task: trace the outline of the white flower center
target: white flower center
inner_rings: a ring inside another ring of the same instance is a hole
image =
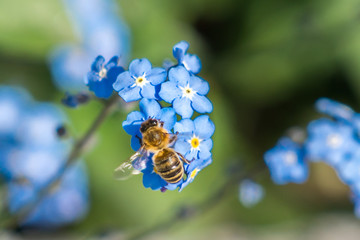
[[[340,135],[336,134],[332,134],[328,136],[326,140],[327,145],[332,148],[336,148],[340,146],[342,144],[343,140]]]
[[[191,146],[191,151],[195,151],[198,150],[199,152],[200,148],[200,144],[203,140],[199,138],[194,134],[192,138],[188,140],[188,142]]]
[[[297,156],[295,152],[294,152],[291,151],[287,152],[284,158],[284,162],[288,165],[293,165],[295,164],[297,160]]]
[[[103,68],[99,71],[99,75],[101,79],[106,77],[107,75],[107,70],[104,68]]]
[[[144,75],[136,78],[135,81],[134,85],[132,86],[137,86],[141,88],[142,88],[147,84],[150,82],[146,79],[145,74]]]
[[[196,91],[189,87],[189,83],[186,87],[183,87],[179,86],[179,87],[182,91],[182,96],[185,97],[189,98],[191,101],[193,97],[196,92]]]

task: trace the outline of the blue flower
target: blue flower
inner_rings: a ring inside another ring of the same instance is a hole
[[[136,59],[131,62],[129,66],[129,70],[122,73],[118,76],[116,81],[113,85],[113,87],[126,102],[136,101],[142,98],[156,99],[156,93],[155,86],[156,86],[165,81],[167,74],[164,68],[152,68],[150,61],[145,58],[140,59]]]
[[[184,119],[179,122],[175,123],[174,132],[178,132],[179,134],[178,140],[176,141],[174,149],[178,152],[184,155],[185,158],[191,161],[195,159],[207,159],[211,157],[211,151],[213,144],[211,137],[215,131],[215,127],[213,123],[207,115],[201,115],[194,120],[188,119]]]
[[[351,122],[353,117],[355,113],[351,108],[345,105],[327,98],[320,98],[316,103],[316,107],[319,112],[326,114],[338,120],[346,121],[347,122]]]
[[[250,180],[246,179],[241,182],[239,186],[239,199],[242,204],[246,207],[248,208],[252,207],[258,203],[263,199],[264,195],[264,190],[262,186]]]
[[[88,94],[79,92],[81,93],[73,94],[66,93],[64,97],[61,101],[64,105],[71,108],[75,108],[79,105],[87,103],[90,99],[90,97]]]
[[[104,65],[105,61],[104,57],[98,56],[93,63],[91,67],[91,71],[87,75],[85,79],[85,84],[90,87],[88,88],[94,92],[97,97],[102,98],[108,98],[112,95],[113,90],[112,86],[116,79],[118,75],[125,70],[120,66],[118,66],[119,58],[116,56],[110,59],[108,63]]]
[[[320,119],[312,122],[308,125],[308,137],[305,144],[306,157],[313,161],[323,160],[324,161],[335,167],[341,165],[348,157],[358,145],[355,138],[355,134],[354,130],[351,125],[344,122],[335,122],[328,119]]]
[[[194,74],[198,74],[200,72],[201,68],[201,62],[198,56],[186,53],[189,47],[189,45],[186,41],[182,41],[173,46],[173,56],[178,60],[178,64],[180,64],[184,66],[188,71]]]
[[[179,188],[180,186],[179,191],[181,191],[189,184],[194,181],[195,178],[200,171],[212,163],[212,158],[209,158],[205,159],[197,159],[190,162],[190,164],[185,164],[184,166],[185,168],[186,180],[181,183],[180,182]]]
[[[272,179],[275,183],[280,184],[285,184],[290,182],[299,183],[303,183],[307,179],[308,175],[308,168],[306,163],[304,160],[303,151],[302,147],[294,142],[290,139],[285,137],[280,139],[275,147],[267,151],[264,155],[264,159],[270,171]]]
[[[174,67],[169,70],[169,81],[165,82],[161,85],[161,89],[159,93],[160,97],[165,101],[172,104],[176,112],[184,118],[190,118],[192,115],[194,110],[200,113],[208,113],[212,112],[213,108],[212,104],[209,99],[205,96],[209,91],[209,84],[202,79],[196,76],[192,75],[182,66],[177,66],[179,67]]]
[[[140,148],[140,142],[139,140],[142,136],[140,132],[140,127],[141,123],[151,117],[160,120],[164,122],[164,128],[170,131],[173,127],[176,121],[176,116],[175,111],[171,108],[161,108],[160,104],[156,100],[152,100],[144,98],[140,101],[139,105],[140,107],[140,111],[135,111],[128,114],[127,118],[122,125],[125,131],[130,135],[132,135],[131,143],[131,147],[136,151]]]
[[[66,171],[59,185],[36,206],[32,212],[21,224],[23,226],[27,226],[45,228],[53,228],[62,226],[79,220],[84,217],[88,209],[88,187],[86,171],[82,162],[77,162]],[[17,210],[35,200],[38,191],[31,183],[14,181],[8,184],[8,194],[9,210],[11,214],[17,211]],[[40,178],[42,174],[36,175]]]

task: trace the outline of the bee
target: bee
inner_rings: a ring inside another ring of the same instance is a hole
[[[139,150],[129,158],[129,160],[123,163],[117,168],[115,170],[115,177],[120,180],[126,179],[131,175],[140,173],[146,166],[147,161],[150,159],[150,154],[154,154],[151,159],[154,167],[154,172],[158,174],[164,180],[169,183],[178,183],[184,176],[184,169],[183,162],[188,163],[190,162],[181,154],[177,152],[171,147],[176,141],[178,134],[169,133],[164,127],[164,122],[153,118],[149,118],[141,124],[140,129],[142,136],[140,140],[141,146]]]

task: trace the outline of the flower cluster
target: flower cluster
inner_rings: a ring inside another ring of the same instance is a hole
[[[355,203],[355,213],[360,219],[360,154],[359,123],[360,115],[347,106],[329,99],[321,98],[316,103],[316,107],[318,111],[331,117],[333,119],[323,118],[312,121],[308,126],[307,131],[307,137],[303,143],[296,143],[288,138],[284,138],[280,140],[277,146],[265,153],[264,158],[270,170],[271,176],[275,183],[280,184],[284,184],[289,182],[302,183],[307,179],[308,171],[307,163],[320,161],[324,162],[334,168],[342,182],[349,186],[352,192],[352,198]]]
[[[10,213],[14,213],[34,200],[40,190],[59,174],[64,165],[69,149],[70,139],[60,139],[59,133],[63,132],[63,124],[67,121],[64,115],[57,106],[47,103],[38,103],[32,100],[28,93],[19,88],[3,86],[0,89],[0,175],[6,187]],[[80,219],[86,214],[88,207],[88,196],[87,175],[83,163],[79,162],[69,168],[65,173],[59,185],[45,197],[21,224],[25,226],[38,227],[55,227],[64,225]]]
[[[130,38],[129,29],[122,19],[118,11],[118,6],[114,0],[64,0],[63,2],[74,29],[75,34],[79,37],[79,44],[63,44],[58,46],[51,52],[50,59],[50,63],[51,71],[55,85],[64,91],[76,92],[85,90],[84,79],[84,74],[88,71],[88,67],[94,58],[99,54],[103,55],[105,58],[109,58],[115,54],[120,55],[122,64],[127,62],[130,50]],[[90,89],[94,87],[95,83],[90,82]],[[104,93],[106,98],[106,89],[103,89]],[[96,96],[103,97],[101,94]]]
[[[193,181],[198,172],[211,163],[212,159],[211,151],[213,143],[211,138],[215,129],[214,125],[208,115],[200,115],[193,119],[192,118],[194,111],[202,114],[212,112],[213,108],[212,104],[206,96],[209,91],[209,84],[196,74],[200,72],[201,66],[200,60],[197,56],[187,53],[189,46],[188,42],[183,41],[173,46],[173,55],[178,61],[178,63],[167,68],[153,67],[149,60],[145,58],[133,60],[129,65],[128,70],[122,72],[116,77],[116,81],[112,84],[114,90],[127,102],[140,100],[139,105],[140,111],[131,112],[123,123],[123,127],[127,133],[132,136],[131,145],[134,150],[138,151],[141,146],[141,138],[140,127],[143,122],[150,118],[158,119],[164,123],[164,127],[169,133],[177,135],[177,140],[173,146],[169,146],[186,158],[189,163],[184,163],[185,178],[174,184],[170,184],[163,179],[155,172],[151,155],[147,157],[147,164],[145,169],[141,169],[144,175],[143,180],[144,186],[156,190],[172,190],[178,188],[180,192],[186,185]],[[93,68],[93,71],[87,76],[101,76],[102,72],[101,68]],[[112,68],[105,68],[104,72],[109,72],[118,65],[112,65]],[[92,66],[99,66],[98,62],[101,57],[98,57]],[[100,81],[102,85],[107,87],[111,81],[106,82]],[[98,85],[93,89],[95,93],[101,87]],[[177,113],[182,119],[178,121]]]

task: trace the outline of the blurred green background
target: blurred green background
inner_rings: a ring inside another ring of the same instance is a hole
[[[227,174],[226,170],[233,161],[241,161],[241,171],[256,165],[263,165],[262,154],[276,143],[277,139],[293,126],[306,127],[309,121],[320,116],[313,108],[314,101],[319,97],[326,96],[350,105],[359,112],[360,90],[360,0],[304,0],[300,1],[270,0],[185,0],[181,1],[163,0],[118,0],[124,18],[130,27],[132,36],[132,58],[147,57],[154,65],[161,66],[163,58],[172,58],[172,46],[181,40],[190,42],[190,52],[199,55],[204,66],[200,76],[209,81],[211,88],[209,96],[215,106],[211,117],[217,126],[214,138],[213,163],[198,175],[195,181],[179,194],[177,191],[162,193],[143,188],[141,176],[137,176],[125,182],[114,181],[112,170],[132,154],[129,137],[120,126],[128,113],[119,112],[109,118],[98,132],[93,148],[85,156],[90,176],[91,198],[91,210],[85,220],[64,230],[88,237],[112,230],[127,233],[140,231],[166,219],[182,205],[202,202],[221,187]],[[347,187],[342,185],[331,168],[320,164],[311,164],[310,178],[305,185],[274,186],[267,173],[259,181],[266,189],[266,197],[260,204],[250,210],[242,207],[237,198],[237,186],[218,204],[205,213],[193,219],[189,219],[159,233],[163,237],[198,239],[210,235],[210,229],[246,229],[246,235],[243,231],[232,233],[238,236],[256,236],[262,239],[271,239],[267,232],[290,231],[289,236],[301,234],[298,229],[305,229],[329,215],[334,222],[355,221]],[[24,85],[38,101],[51,101],[59,103],[64,93],[58,91],[52,83],[48,65],[48,54],[57,45],[66,42],[78,42],[60,0],[13,0],[0,2],[0,84]],[[101,107],[100,103],[94,102],[76,110],[64,108],[72,123],[71,128],[77,136],[81,135],[89,126]]]

